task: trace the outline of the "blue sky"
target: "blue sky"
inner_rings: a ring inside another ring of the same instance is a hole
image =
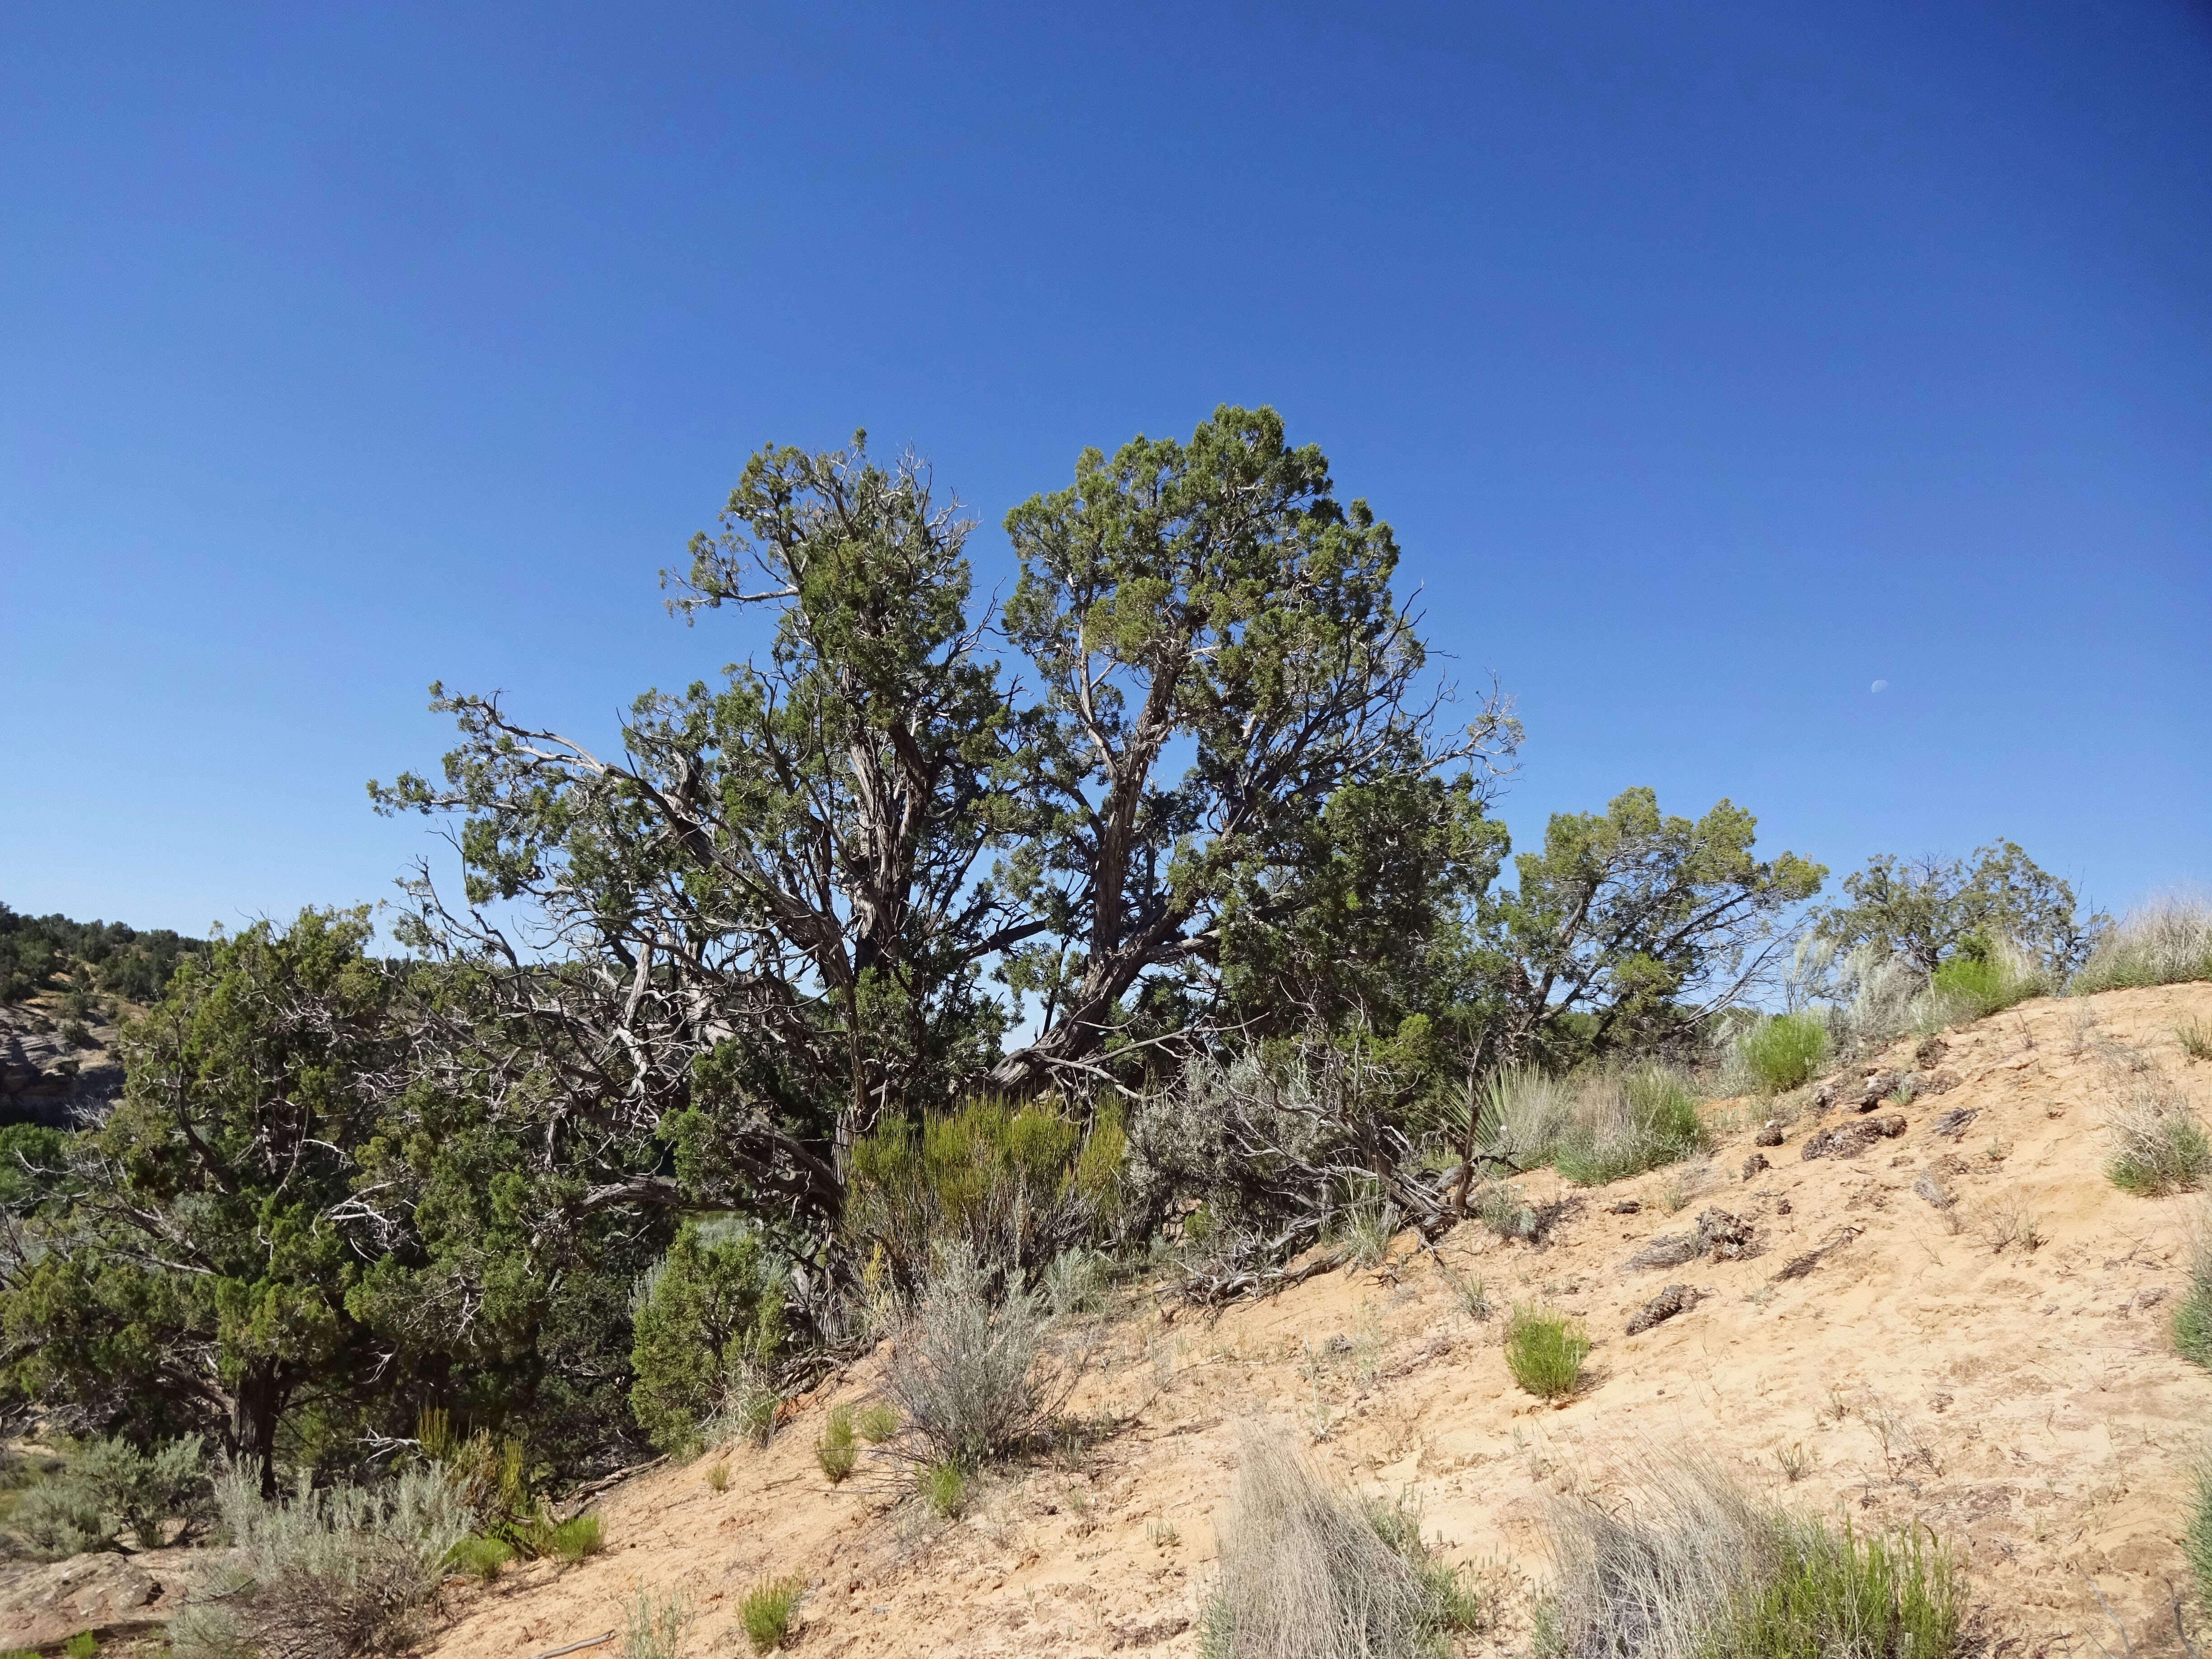
[[[1875,851],[1961,851],[2003,834],[2111,906],[2212,868],[2212,10],[2184,3],[1276,8],[10,7],[0,36],[0,900],[179,929],[382,896],[424,833],[369,814],[363,781],[434,763],[448,732],[422,706],[434,677],[599,739],[644,686],[682,684],[753,647],[744,622],[672,623],[654,586],[760,442],[915,444],[984,520],[973,547],[986,586],[1010,579],[998,520],[1009,504],[1065,481],[1080,447],[1188,430],[1218,400],[1273,404],[1397,530],[1437,647],[1517,696],[1529,741],[1504,812],[1518,842],[1635,782],[1691,812],[1726,794],[1760,815],[1763,840],[1848,869]]]

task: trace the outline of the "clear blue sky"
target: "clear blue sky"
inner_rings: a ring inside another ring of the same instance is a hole
[[[422,708],[434,677],[596,738],[647,684],[679,684],[751,648],[744,623],[667,620],[654,586],[761,441],[915,443],[979,513],[978,574],[1004,581],[1003,510],[1066,479],[1079,447],[1189,429],[1218,400],[1273,403],[1397,529],[1436,643],[1516,694],[1530,740],[1504,815],[1525,845],[1546,817],[1649,781],[1673,811],[1729,796],[1760,815],[1763,838],[1846,869],[1875,851],[1964,850],[2002,833],[2113,906],[2212,866],[2212,9],[2163,0],[1990,3],[1234,7],[8,7],[0,41],[0,896],[17,907],[185,927],[383,896],[424,831],[370,815],[363,781],[435,763],[448,729]]]

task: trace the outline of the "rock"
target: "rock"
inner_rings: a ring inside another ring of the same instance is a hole
[[[1660,1236],[1628,1260],[1626,1267],[1632,1269],[1645,1270],[1678,1266],[1694,1259],[1703,1253],[1703,1247],[1696,1237],[1690,1235]]]
[[[35,1649],[61,1643],[83,1631],[106,1638],[149,1630],[161,1622],[156,1610],[162,1589],[155,1578],[118,1554],[98,1553],[28,1567],[0,1579],[0,1638],[14,1647]]]
[[[1753,1152],[1745,1161],[1741,1168],[1741,1179],[1747,1182],[1758,1174],[1771,1169],[1771,1165],[1763,1153]]]
[[[1699,1291],[1684,1285],[1670,1285],[1649,1301],[1628,1322],[1626,1328],[1626,1335],[1638,1334],[1693,1307],[1700,1298]]]
[[[1776,1214],[1787,1215],[1792,1212],[1791,1201],[1785,1198],[1777,1201],[1775,1207]]]
[[[1180,1613],[1168,1613],[1146,1620],[1141,1620],[1114,1623],[1109,1626],[1115,1649],[1152,1647],[1182,1634],[1189,1628],[1190,1620]]]
[[[1931,1133],[1957,1140],[1978,1115],[1977,1109],[1952,1109],[1940,1115],[1930,1125]]]
[[[1814,1104],[1816,1110],[1825,1111],[1834,1104],[1839,1090],[1839,1079],[1831,1079],[1821,1083],[1816,1090],[1814,1098]]]
[[[1893,1114],[1884,1117],[1869,1120],[1860,1127],[1863,1129],[1873,1129],[1884,1138],[1893,1139],[1902,1136],[1908,1127],[1907,1119],[1901,1114]]]
[[[1901,1074],[1892,1072],[1879,1072],[1866,1079],[1854,1108],[1857,1112],[1865,1113],[1874,1110],[1893,1094],[1899,1091],[1905,1084]]]
[[[1801,1149],[1801,1159],[1808,1161],[1823,1157],[1842,1159],[1855,1158],[1880,1139],[1896,1137],[1904,1133],[1907,1122],[1901,1114],[1840,1125],[1810,1136]]]
[[[1948,1052],[1948,1042],[1940,1036],[1932,1035],[1923,1039],[1915,1050],[1915,1060],[1922,1067],[1929,1067],[1938,1065]]]
[[[1939,1210],[1949,1210],[1958,1201],[1933,1171],[1923,1170],[1915,1180],[1912,1190],[1918,1196]]]
[[[1740,1260],[1752,1252],[1753,1230],[1750,1224],[1724,1210],[1711,1208],[1702,1212],[1698,1218],[1695,1241],[1700,1251],[1716,1260]]]
[[[1639,1213],[1642,1206],[1640,1201],[1632,1198],[1620,1200],[1607,1206],[1607,1213],[1618,1215],[1632,1215]]]
[[[1939,1095],[1948,1092],[1959,1086],[1961,1080],[1956,1073],[1947,1070],[1940,1070],[1917,1074],[1914,1079],[1914,1097]]]
[[[1779,1146],[1784,1143],[1784,1131],[1778,1122],[1770,1120],[1753,1135],[1753,1146],[1762,1147]]]

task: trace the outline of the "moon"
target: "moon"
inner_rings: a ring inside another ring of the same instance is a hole
[[[1889,682],[1886,679],[1878,678],[1872,682],[1870,691],[1875,694],[1879,694],[1888,689]]]

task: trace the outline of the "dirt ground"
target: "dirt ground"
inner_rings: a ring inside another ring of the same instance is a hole
[[[828,1406],[869,1397],[878,1360],[831,1381],[764,1449],[730,1449],[727,1492],[706,1482],[714,1455],[640,1478],[601,1499],[609,1548],[573,1570],[538,1565],[455,1595],[435,1659],[515,1659],[617,1628],[627,1598],[683,1590],[699,1613],[687,1653],[746,1653],[736,1603],[758,1578],[796,1574],[809,1584],[788,1645],[799,1656],[1191,1655],[1241,1431],[1255,1422],[1290,1435],[1333,1477],[1359,1492],[1415,1497],[1452,1558],[1477,1564],[1499,1616],[1468,1654],[1526,1652],[1533,1600],[1547,1572],[1540,1520],[1551,1503],[1629,1498],[1639,1459],[1686,1446],[1720,1457],[1754,1491],[1864,1527],[1923,1523],[1965,1550],[1984,1651],[2014,1655],[2179,1652],[2166,1585],[2185,1585],[2178,1539],[2212,1400],[2212,1376],[2173,1354],[2167,1324],[2204,1197],[2130,1197],[2104,1179],[2106,1109],[2151,1072],[2182,1081],[2202,1112],[2212,1108],[2212,1066],[2186,1061],[2173,1027],[2212,1014],[2212,984],[2033,1001],[1950,1036],[1934,1066],[1958,1085],[1901,1108],[1907,1127],[1850,1159],[1802,1158],[1809,1134],[1856,1118],[1847,1103],[1791,1123],[1768,1169],[1741,1176],[1766,1109],[1755,1101],[1717,1103],[1711,1158],[1578,1194],[1545,1175],[1525,1183],[1531,1200],[1572,1200],[1540,1249],[1465,1224],[1432,1250],[1401,1236],[1383,1268],[1327,1277],[1212,1319],[1135,1299],[1100,1326],[1103,1367],[1082,1405],[1127,1425],[1082,1456],[996,1472],[959,1522],[931,1516],[884,1470],[831,1487],[812,1452]],[[1594,1344],[1586,1387],[1556,1409],[1517,1390],[1500,1353],[1504,1308],[1538,1299],[1585,1318]],[[1685,1233],[1711,1206],[1753,1224],[1753,1254],[1649,1272],[1624,1265],[1657,1235]],[[1692,1310],[1634,1337],[1627,1320],[1670,1282],[1703,1292]],[[1494,1315],[1471,1317],[1454,1282],[1480,1281]],[[1924,1172],[1957,1197],[1945,1212],[1913,1191]],[[1832,1245],[1802,1276],[1778,1277],[1796,1257]],[[1953,1138],[1936,1123],[1961,1109],[1975,1115]],[[1910,1041],[1883,1063],[1913,1067]]]

